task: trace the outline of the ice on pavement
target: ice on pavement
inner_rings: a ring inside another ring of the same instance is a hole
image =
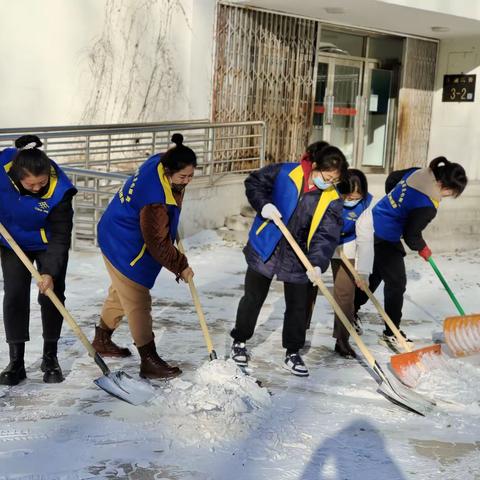
[[[303,355],[311,376],[298,379],[282,369],[281,331],[284,306],[282,284],[273,282],[253,338],[248,343],[252,358],[249,377],[244,375],[228,358],[231,342],[230,333],[242,292],[246,266],[240,245],[225,243],[213,231],[206,231],[184,241],[218,359],[210,361],[187,285],[177,284],[170,273],[162,272],[152,292],[156,341],[161,358],[181,367],[184,373],[170,382],[152,381],[155,395],[151,401],[137,407],[110,396],[92,382],[102,374],[66,324],[59,347],[59,359],[67,380],[60,384],[43,384],[40,368],[42,349],[41,325],[38,306],[32,302],[30,342],[26,346],[27,381],[16,387],[0,387],[0,478],[112,478],[206,480],[308,479],[449,479],[475,480],[480,473],[479,357],[431,359],[432,365],[418,376],[417,392],[438,400],[438,407],[425,417],[406,412],[377,393],[377,385],[364,361],[345,360],[334,354],[331,332],[334,313],[323,297],[318,298]],[[402,327],[419,347],[432,344],[432,333],[441,330],[442,319],[455,313],[452,303],[427,264],[413,256],[406,257],[408,280]],[[72,252],[69,268],[66,305],[90,339],[110,283],[99,253]],[[437,262],[467,312],[478,312],[478,251],[436,256]],[[377,343],[383,326],[372,305],[367,305],[361,312],[365,332],[362,338],[385,369],[391,354]],[[125,320],[113,336],[118,344],[129,347],[134,355],[126,359],[105,359],[112,371],[122,370],[138,380],[139,359]],[[7,344],[0,342],[0,368],[7,364]],[[324,279],[331,288],[331,275],[326,273]],[[32,285],[32,301],[36,295],[36,287]]]

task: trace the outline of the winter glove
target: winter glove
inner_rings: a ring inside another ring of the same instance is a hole
[[[263,218],[273,220],[273,214],[276,214],[280,219],[282,216],[278,209],[272,203],[268,203],[263,206],[263,207],[261,211],[261,215]]]
[[[423,249],[418,252],[421,257],[426,261],[431,257],[432,253],[429,247],[426,245]]]
[[[306,273],[308,278],[314,285],[316,280],[321,278],[321,271],[320,267],[317,266],[312,269],[313,270],[308,270]]]

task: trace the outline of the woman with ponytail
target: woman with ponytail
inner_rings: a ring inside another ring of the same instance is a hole
[[[58,383],[64,380],[57,358],[57,345],[62,328],[63,318],[47,296],[42,293],[51,288],[59,298],[64,301],[65,281],[73,222],[72,198],[77,191],[60,167],[41,150],[42,143],[38,137],[33,135],[24,135],[16,140],[14,148],[7,148],[0,153],[0,220],[31,261],[35,262],[43,280],[38,284],[44,342],[41,369],[44,373],[43,380],[47,383]],[[31,278],[30,273],[4,239],[0,236],[0,254],[4,282],[3,319],[6,337],[9,348],[10,363],[0,374],[0,385],[15,385],[26,378],[24,362],[25,342],[29,341],[30,294]]]
[[[442,199],[448,197],[458,198],[467,186],[467,178],[464,168],[459,164],[450,162],[444,157],[436,157],[427,168],[414,168],[392,172],[387,178],[385,186],[386,194],[373,208],[374,235],[374,265],[369,280],[370,289],[374,291],[383,279],[384,283],[384,293],[385,311],[399,328],[402,315],[403,299],[407,281],[404,261],[405,251],[401,242],[401,238],[411,250],[415,250],[423,259],[428,260],[432,253],[422,236],[422,232],[435,217]],[[399,346],[393,333],[386,324],[385,329],[379,342],[396,350]],[[365,293],[357,290],[355,303],[357,311],[368,299]],[[414,345],[401,330],[400,331],[409,344]]]
[[[127,317],[132,337],[141,357],[140,375],[145,378],[172,378],[182,373],[178,367],[171,366],[159,357],[155,345],[152,324],[150,291],[162,267],[167,268],[178,278],[186,282],[194,275],[186,258],[174,245],[185,186],[192,180],[197,162],[195,152],[183,144],[183,135],[176,133],[170,140],[176,145],[164,153],[151,156],[125,183],[109,204],[98,225],[98,240],[111,281],[108,295],[104,303],[99,324],[96,328],[93,345],[97,352],[104,356],[125,357],[131,355],[130,349],[119,347],[110,339],[123,316]]]
[[[282,366],[292,374],[298,376],[308,376],[309,372],[299,352],[304,345],[307,326],[312,306],[312,284],[316,277],[326,270],[340,238],[343,202],[335,186],[346,176],[348,164],[341,150],[324,142],[318,142],[309,146],[299,163],[283,163],[269,165],[249,175],[245,182],[247,198],[257,214],[249,234],[249,240],[244,250],[248,267],[245,279],[245,293],[239,303],[235,326],[231,332],[232,342],[231,357],[239,366],[247,366],[249,357],[246,343],[253,335],[258,317],[274,276],[284,283],[285,308],[282,343],[286,351]],[[272,220],[274,214],[282,219],[315,268],[307,272],[298,258]]]

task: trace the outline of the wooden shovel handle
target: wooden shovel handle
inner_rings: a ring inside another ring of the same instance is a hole
[[[333,297],[324,283],[320,278],[317,278],[314,283],[318,286],[320,290],[332,307],[342,323],[354,340],[364,356],[371,368],[373,368],[377,365],[375,359],[360,337],[357,333],[354,328]],[[272,219],[285,237],[290,245],[297,255],[307,271],[313,270],[314,268],[288,229],[277,215],[273,214]]]
[[[189,288],[192,296],[197,314],[204,337],[207,348],[210,355],[215,354],[212,341],[210,336],[202,307],[200,301],[198,293],[192,277],[188,281]],[[179,251],[184,255],[184,250],[183,245],[179,237],[177,235],[177,246]]]
[[[45,294],[52,302],[67,322],[73,331],[88,351],[89,355],[95,358],[96,356],[96,352],[91,343],[81,330],[71,315],[66,309],[60,300],[50,287],[45,293]],[[35,279],[38,283],[42,281],[42,277],[30,260],[9,233],[4,226],[0,222],[0,233]]]
[[[412,349],[405,340],[405,339],[386,312],[380,303],[367,286],[365,292],[376,308],[401,345],[405,352],[411,352]],[[341,259],[352,275],[357,282],[361,281],[360,276],[342,250],[341,255]]]

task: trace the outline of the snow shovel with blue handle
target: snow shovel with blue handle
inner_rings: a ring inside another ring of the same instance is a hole
[[[387,375],[375,359],[358,334],[320,277],[317,277],[314,282],[331,305],[342,323],[356,343],[373,372],[375,373],[379,381],[379,391],[391,402],[419,415],[425,416],[436,403],[408,389],[394,378]],[[307,271],[311,271],[315,269],[280,218],[274,214],[272,219],[297,255]]]
[[[64,306],[53,290],[49,289],[44,293],[49,298],[67,322],[75,334],[79,339],[104,375],[93,382],[107,393],[134,405],[139,405],[144,403],[151,399],[154,395],[154,391],[149,385],[144,382],[137,381],[123,371],[118,371],[112,372],[105,363],[101,356],[95,350],[71,315]],[[3,225],[0,222],[0,233],[38,283],[42,281],[42,277],[30,260],[25,254]]]

